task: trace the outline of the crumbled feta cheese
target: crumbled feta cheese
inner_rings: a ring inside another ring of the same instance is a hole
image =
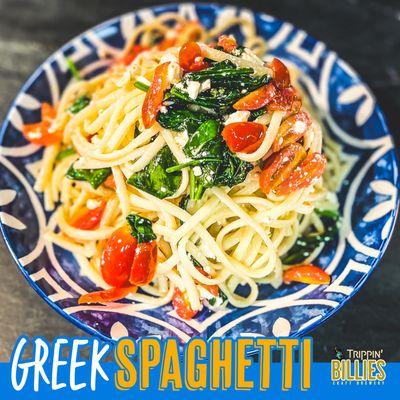
[[[194,100],[196,99],[199,93],[200,89],[200,82],[196,81],[188,81],[187,92],[190,98]]]
[[[187,143],[188,139],[189,139],[187,130],[182,131],[184,132],[180,132],[175,135],[175,140],[177,144],[183,147]]]
[[[200,92],[203,92],[210,89],[211,87],[211,83],[210,79],[208,79],[201,83],[200,90]]]
[[[163,194],[164,193],[168,190],[166,188],[162,186],[161,188],[160,186],[160,190]]]
[[[97,208],[101,205],[101,201],[100,200],[88,199],[86,203],[86,207],[90,210],[96,209]]]
[[[202,170],[200,166],[195,166],[193,169],[193,174],[196,176],[201,176],[202,174]]]
[[[239,122],[246,122],[250,116],[250,112],[248,111],[237,111],[233,113],[229,115],[229,116],[225,122],[225,125],[232,123]]]
[[[161,106],[160,111],[160,112],[164,114],[168,112],[166,111],[168,111],[166,106]]]

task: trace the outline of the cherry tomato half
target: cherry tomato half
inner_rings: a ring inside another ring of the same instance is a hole
[[[289,87],[290,83],[290,76],[289,72],[287,68],[283,62],[276,58],[274,58],[270,64],[270,68],[273,70],[274,76],[274,81],[279,88]]]
[[[97,228],[101,220],[106,204],[103,200],[100,205],[93,209],[88,209],[84,211],[78,215],[72,220],[71,225],[77,229],[88,230],[92,230]]]
[[[305,151],[301,145],[297,143],[292,143],[278,152],[269,157],[266,164],[259,177],[260,189],[265,194],[269,194],[271,190],[275,190],[291,173],[298,164],[306,155]]]
[[[204,60],[200,46],[194,41],[191,41],[184,44],[181,48],[179,54],[179,64],[182,69],[187,72],[192,72],[201,70],[207,67],[208,65]]]
[[[272,148],[273,152],[277,151],[291,143],[298,141],[305,133],[310,126],[312,121],[308,113],[303,111],[300,112],[289,117],[282,123],[273,144]]]
[[[271,82],[248,94],[242,98],[237,101],[233,106],[234,109],[239,110],[256,110],[267,105],[272,99],[276,96],[277,92],[276,86]]]
[[[49,124],[51,124],[56,117],[56,110],[53,106],[48,103],[42,103],[41,108],[41,114],[42,122],[46,122]]]
[[[279,88],[274,98],[268,103],[267,107],[268,111],[287,111],[296,112],[300,110],[302,103],[300,97],[299,98],[296,91],[293,86]]]
[[[258,123],[252,122],[237,122],[226,125],[222,132],[222,135],[227,145],[231,151],[236,152],[251,153],[258,149],[262,142],[265,136],[266,129],[264,125]]]
[[[218,39],[218,43],[217,45],[222,48],[225,52],[230,53],[237,48],[237,43],[235,38],[231,35],[221,35]]]
[[[62,132],[58,131],[53,132],[49,129],[51,129],[51,125],[56,115],[56,111],[50,104],[46,103],[42,103],[41,112],[41,122],[30,124],[25,124],[23,127],[22,132],[25,138],[30,142],[37,145],[42,146],[47,146],[62,142]]]
[[[129,282],[134,285],[139,285],[137,286],[145,285],[151,282],[154,276],[156,268],[157,262],[157,254],[158,250],[156,241],[138,243],[136,247],[133,261],[130,273]]]
[[[78,305],[79,304],[104,303],[119,300],[124,298],[131,293],[135,293],[137,290],[137,286],[127,286],[129,287],[114,288],[85,294],[81,296],[78,301]]]
[[[316,182],[317,179],[321,177],[325,169],[327,161],[324,155],[320,153],[314,152],[316,153],[309,154],[290,174],[276,189],[276,193],[279,195],[286,195],[300,189],[305,188]]]
[[[301,265],[292,267],[289,269],[284,271],[283,276],[283,280],[286,285],[292,282],[299,282],[309,284],[330,284],[332,278],[323,270],[321,268],[311,264],[307,265]]]
[[[190,303],[186,295],[187,294],[182,293],[178,288],[175,288],[173,297],[172,302],[174,308],[179,317],[183,319],[189,320],[193,318],[197,313],[197,311],[193,310],[190,305]]]
[[[103,278],[109,285],[116,287],[121,287],[128,284],[133,260],[134,262],[135,251],[137,244],[137,240],[131,234],[129,227],[122,227],[113,232],[110,238],[108,239],[102,254],[100,266]]]
[[[142,118],[144,126],[147,129],[151,127],[154,123],[157,115],[161,107],[164,95],[165,90],[169,87],[169,83],[167,78],[168,72],[169,62],[165,62],[167,63],[160,64],[155,70],[153,81],[146,95],[142,108]]]

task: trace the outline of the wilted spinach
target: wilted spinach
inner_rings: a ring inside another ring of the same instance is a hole
[[[254,76],[252,68],[239,68],[229,60],[226,60],[215,64],[211,67],[198,72],[189,73],[185,75],[181,82],[173,86],[169,92],[167,92],[165,99],[175,102],[177,104],[191,104],[205,108],[220,115],[225,114],[231,110],[234,103],[241,98],[250,92],[269,82],[270,77],[266,75],[260,77]],[[190,81],[204,81],[210,78],[211,88],[203,92],[199,93],[195,99],[191,98],[185,89]]]
[[[168,146],[164,146],[143,170],[135,173],[128,179],[128,183],[161,199],[173,195],[179,187],[181,182],[181,173],[177,172],[167,173],[166,170],[171,167],[177,165],[177,161]]]
[[[314,231],[308,232],[308,233],[299,237],[293,246],[282,259],[282,262],[287,265],[299,264],[312,254],[312,252],[316,249],[323,243],[327,243],[333,240],[337,234],[340,221],[340,216],[338,212],[333,210],[316,210],[320,217],[325,227],[325,231],[322,235]]]
[[[233,154],[228,148],[220,133],[222,127],[220,122],[215,120],[207,120],[201,124],[197,130],[192,134],[183,149],[186,155],[191,158],[191,161],[168,169],[166,173],[187,167],[201,166],[201,173],[198,177],[194,172],[193,167],[190,171],[190,200],[200,200],[205,190],[214,186],[227,186],[231,187],[244,181],[248,173],[254,166],[250,163],[242,161]]]
[[[85,181],[89,182],[92,187],[96,189],[106,180],[108,176],[112,173],[111,168],[91,169],[75,169],[72,164],[66,175],[68,179],[74,180]]]
[[[157,119],[160,125],[166,129],[168,129],[179,132],[186,130],[190,133],[195,132],[198,127],[204,122],[209,119],[209,115],[195,112],[185,109],[169,109],[167,113],[159,113]]]
[[[152,227],[152,223],[150,220],[140,216],[136,214],[131,213],[125,218],[130,226],[131,230],[131,234],[136,238],[138,243],[149,242],[157,238],[153,231]]]

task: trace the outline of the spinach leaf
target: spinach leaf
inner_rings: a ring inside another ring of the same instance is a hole
[[[314,231],[308,233],[298,238],[293,246],[282,259],[282,262],[287,265],[298,264],[305,260],[316,249],[323,243],[327,243],[333,240],[337,234],[340,221],[340,217],[338,212],[330,210],[315,210],[320,216],[325,228],[325,232],[322,235]]]
[[[201,124],[197,130],[190,137],[183,149],[185,153],[193,158],[203,157],[218,156],[220,149],[213,144],[213,142],[218,136],[222,124],[218,121],[210,119]]]
[[[245,76],[255,73],[252,68],[238,68],[235,64],[228,60],[226,60],[215,64],[211,67],[202,70],[197,72],[193,72],[186,75],[185,78],[189,80],[202,81],[208,79],[219,80],[226,80],[230,78],[234,78],[238,83],[238,77]]]
[[[73,114],[76,114],[86,107],[90,102],[91,100],[89,97],[85,96],[81,96],[69,107],[69,111]]]
[[[157,238],[153,231],[152,227],[152,223],[150,220],[140,216],[136,214],[131,213],[125,218],[130,226],[131,230],[131,234],[136,238],[138,243],[149,242]]]
[[[211,67],[198,72],[188,73],[179,83],[175,85],[166,93],[165,100],[172,101],[178,104],[191,104],[205,108],[218,114],[225,114],[231,110],[232,106],[236,101],[252,91],[269,82],[270,77],[266,75],[260,77],[254,76],[252,68],[239,68],[231,62],[227,60],[216,64]],[[211,84],[211,89],[202,92],[194,99],[190,97],[186,89],[189,81],[203,81],[210,78]]]
[[[177,161],[168,146],[164,146],[143,170],[135,173],[129,178],[127,182],[132,185],[157,197],[161,199],[173,195],[179,187],[181,182],[181,172],[166,173],[166,169],[177,165]]]
[[[187,130],[189,134],[195,132],[198,127],[210,117],[206,114],[198,113],[185,109],[168,109],[166,113],[158,113],[157,120],[162,127],[175,131],[180,132]]]
[[[226,186],[231,187],[243,182],[246,178],[248,173],[254,168],[252,164],[241,160],[232,153],[225,145],[224,152],[225,153],[222,164],[219,167],[218,172],[216,175],[215,186]]]
[[[222,161],[221,160],[217,158],[205,157],[206,158],[197,159],[182,163],[172,167],[167,168],[165,172],[170,173],[182,170],[184,168],[196,166],[200,166],[206,163],[219,163]]]
[[[74,149],[71,147],[69,147],[64,149],[59,152],[56,158],[56,161],[60,161],[76,153]]]
[[[72,180],[88,181],[93,188],[96,189],[104,182],[111,173],[111,168],[91,169],[75,169],[72,164],[67,172],[66,177]]]
[[[189,137],[189,140],[183,149],[186,155],[192,158],[194,164],[197,160],[201,168],[201,174],[198,176],[194,175],[193,168],[190,172],[190,198],[193,200],[200,200],[205,190],[214,186],[227,186],[231,187],[244,181],[248,173],[253,167],[252,163],[245,162],[236,157],[228,148],[220,133],[221,125],[220,121],[208,120],[202,124],[194,134]]]

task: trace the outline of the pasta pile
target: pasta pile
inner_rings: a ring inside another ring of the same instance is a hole
[[[207,31],[197,22],[187,21],[177,14],[165,14],[135,29],[119,59],[133,58],[128,64],[116,61],[107,71],[89,80],[72,80],[62,95],[50,130],[62,133],[62,141],[45,147],[35,186],[36,191],[43,192],[46,210],[54,211],[45,234],[45,239],[73,253],[83,273],[88,276],[101,288],[110,289],[101,274],[101,259],[107,242],[115,230],[126,225],[126,217],[132,213],[148,219],[157,238],[157,266],[152,281],[127,295],[135,309],[147,309],[167,304],[172,301],[177,288],[184,295],[194,313],[205,307],[213,309],[230,304],[235,307],[248,307],[257,301],[260,284],[270,284],[277,289],[281,285],[286,264],[282,261],[301,236],[311,231],[321,236],[326,230],[324,220],[316,210],[319,204],[328,204],[331,209],[337,208],[335,196],[327,190],[322,177],[305,187],[283,196],[273,191],[267,194],[260,191],[259,181],[262,165],[271,150],[280,128],[287,117],[284,111],[274,111],[258,115],[253,122],[265,125],[266,133],[256,151],[235,153],[239,160],[253,165],[242,182],[231,187],[221,185],[207,188],[199,199],[182,206],[190,191],[191,174],[202,169],[181,168],[178,174],[179,186],[175,192],[162,198],[127,182],[132,175],[144,170],[164,148],[168,148],[179,165],[189,161],[183,147],[187,141],[187,133],[167,129],[157,122],[147,129],[143,124],[142,109],[148,87],[152,84],[155,70],[162,63],[176,64],[182,45],[190,41],[198,42],[205,59],[214,62],[231,62],[239,68],[252,68],[256,77],[271,74],[271,70],[257,56],[263,56],[267,49],[264,40],[256,34],[255,26],[247,20],[238,18]],[[215,42],[220,34],[238,23],[244,26],[245,37],[243,45],[249,49],[245,58],[222,50],[210,43]],[[323,139],[320,125],[313,119],[303,136],[302,145],[308,153],[322,153]],[[85,211],[94,210],[103,204],[104,208],[99,225],[94,229],[79,229],[70,222]],[[76,170],[111,170],[111,175],[97,187],[86,180],[68,177],[71,166]],[[322,244],[307,254],[302,264],[310,263],[321,249]],[[168,78],[175,85],[183,76],[171,67]],[[86,104],[75,113],[71,111],[78,98]],[[242,118],[248,111],[237,111],[234,117],[227,114],[226,119]],[[211,286],[218,287],[218,302],[207,289]],[[140,45],[144,50],[132,57],[132,49]],[[164,105],[159,113],[166,113]]]

